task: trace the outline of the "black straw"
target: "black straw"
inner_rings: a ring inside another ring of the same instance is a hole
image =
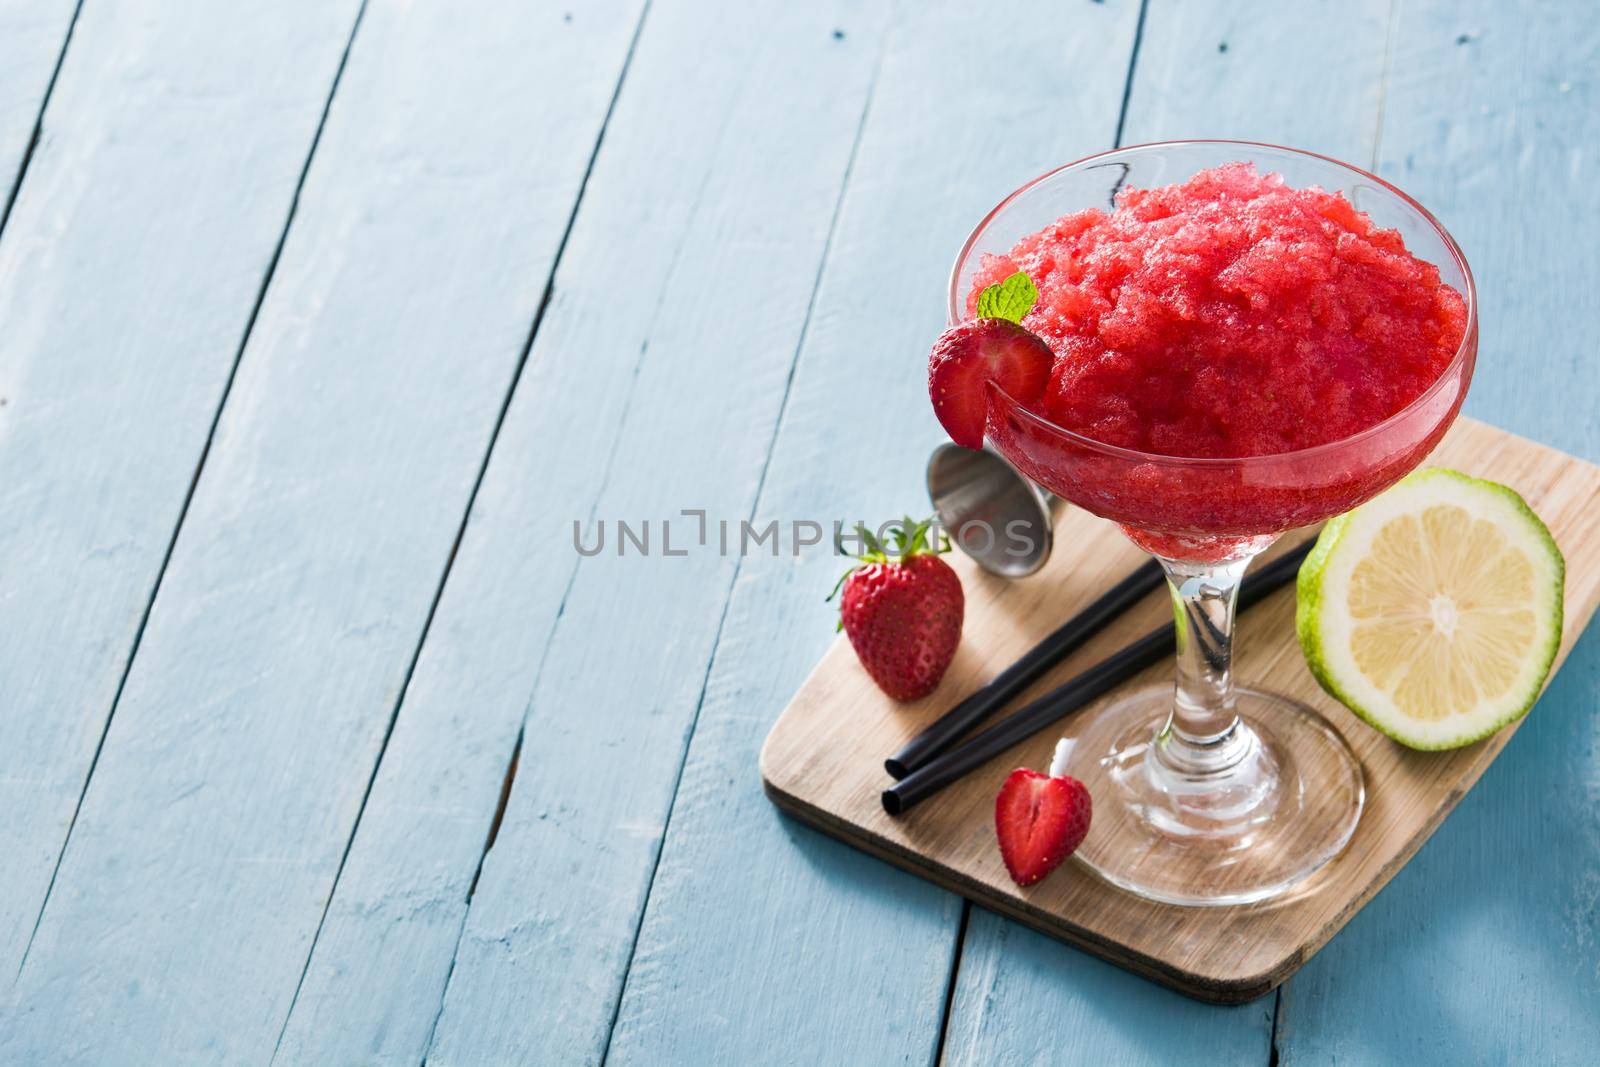
[[[1173,654],[1176,646],[1174,627],[1170,623],[1143,636],[1082,673],[1026,705],[990,729],[932,759],[883,792],[882,803],[889,815],[899,815],[961,778],[990,759],[1038,733],[1152,665]],[[1251,606],[1294,580],[1301,564],[1315,543],[1313,539],[1285,553],[1242,581],[1239,597],[1240,610]]]
[[[1066,622],[1012,664],[937,719],[884,762],[889,775],[901,780],[951,747],[960,738],[1069,655],[1110,621],[1164,582],[1163,568],[1153,558],[1119,581],[1116,585]]]

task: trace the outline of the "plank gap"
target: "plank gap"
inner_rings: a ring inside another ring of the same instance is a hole
[[[471,900],[481,876],[484,862],[495,844],[505,813],[519,765],[524,736],[523,731],[519,730],[515,745],[505,773],[496,809],[494,813],[478,864],[468,889],[467,900]]]
[[[839,220],[872,107],[889,37],[887,31],[881,40],[835,200],[807,302],[762,465],[751,499],[748,520],[753,523],[759,510],[774,451],[785,422],[797,370],[813,318],[822,281],[837,232]],[[678,793],[715,666],[730,608],[742,571],[744,556],[736,562],[725,593],[717,628],[712,640],[697,700],[685,736],[666,816],[622,972],[604,1044],[599,1062],[606,1065],[626,995],[628,983],[677,803]]]
[[[435,590],[369,774],[368,779],[313,937],[309,946],[274,1049],[274,1061],[291,1020],[341,878],[352,849],[419,660],[427,640],[497,442],[539,330],[552,299],[554,283],[628,69],[649,4],[645,4],[589,155],[552,261],[544,289],[505,390],[493,426]],[[519,735],[501,797],[482,855],[486,856],[499,827],[520,755],[521,739]],[[468,896],[475,887],[482,868],[482,856]]]
[[[83,0],[78,0],[68,24],[67,30],[40,103],[40,107],[17,171],[0,214],[0,235],[3,235],[34,153],[42,135],[43,121],[75,30],[82,7]]]
[[[1382,148],[1387,97],[1391,79],[1399,13],[1399,0],[1391,0],[1386,31],[1382,64],[1380,73],[1377,106],[1374,123],[1373,147],[1369,170],[1376,174],[1379,164]]]
[[[1127,74],[1125,81],[1113,143],[1113,147],[1121,147],[1135,76],[1146,19],[1149,0],[1141,0],[1131,48]]]
[[[939,1031],[932,1063],[937,1067],[944,1063],[946,1045],[966,938],[972,907],[971,901],[963,898],[955,945],[942,1007]]]
[[[1280,1060],[1279,1031],[1284,985],[1280,985],[1275,992],[1273,1005],[1272,1022],[1269,1040],[1269,1058],[1268,1067],[1278,1067]]]
[[[412,669],[426,643],[433,616],[449,575],[517,387],[553,297],[554,284],[605,137],[632,63],[650,8],[650,0],[643,4],[582,176],[574,201],[551,263],[547,281],[501,407],[434,600],[413,656]],[[421,1067],[425,1067],[443,1010],[472,899],[482,873],[484,863],[498,836],[519,765],[524,733],[520,728],[479,862],[468,889],[468,907],[464,910],[440,995],[423,1047]],[[390,736],[404,700],[404,688],[373,768],[368,794],[376,780]],[[363,797],[350,837],[352,845],[364,813],[367,797]],[[305,961],[308,970],[315,950],[315,938]],[[294,1010],[293,1001],[285,1019],[285,1030]],[[330,891],[329,903],[337,889],[338,874]],[[557,619],[565,607],[565,594]]]
[[[286,216],[240,338],[171,534],[145,604],[79,792],[35,919],[19,960],[16,976],[22,975],[41,925],[75,828],[153,610],[204,469],[249,340],[274,277],[297,212],[304,185],[318,147],[367,1],[362,0],[339,60],[305,158],[299,172]],[[33,143],[37,142],[44,113],[42,108]],[[12,191],[13,202],[21,185],[21,172]],[[66,43],[56,65],[58,74],[66,53]],[[23,163],[24,171],[34,149],[31,143]],[[74,27],[82,6],[81,1],[73,16]],[[11,202],[7,202],[6,217],[10,214]],[[0,232],[4,226],[4,219],[0,219]]]

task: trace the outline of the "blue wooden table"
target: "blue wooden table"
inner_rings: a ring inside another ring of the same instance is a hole
[[[1412,863],[1278,994],[1235,1009],[1204,1006],[1045,939],[784,819],[762,797],[754,759],[769,725],[832,637],[830,554],[719,551],[718,523],[881,518],[921,507],[920,466],[939,433],[924,398],[922,356],[941,324],[944,274],[965,231],[1001,194],[1047,167],[1117,144],[1186,136],[1236,136],[1305,146],[1373,167],[1432,206],[1463,243],[1482,290],[1483,349],[1469,413],[1599,461],[1600,22],[1586,3],[1164,0],[1003,4],[644,0],[453,4],[438,0],[0,0],[0,1064],[1324,1064],[1600,1062],[1600,634],[1590,631],[1501,759]],[[651,553],[576,552],[573,524],[655,528]]]

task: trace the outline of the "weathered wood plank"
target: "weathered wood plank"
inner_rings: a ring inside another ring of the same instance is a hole
[[[1310,5],[1150,0],[1123,128],[1123,143],[1198,137],[1242,138],[1307,147],[1366,164],[1376,144],[1389,16],[1388,0]],[[1155,984],[1111,973],[1071,948],[1016,928],[1007,920],[975,912],[968,931],[946,1040],[952,1063],[1024,1062],[1048,1053],[1052,1063],[1200,1063],[1267,1064],[1270,1050],[1272,1001],[1230,1009],[1203,1007]],[[1087,973],[1094,978],[1068,982],[1063,976]],[[1113,996],[1100,991],[1109,982],[1118,992]]]
[[[759,747],[772,721],[833,636],[834,610],[821,602],[843,564],[815,548],[796,559],[746,558],[715,656],[610,1050],[613,1063],[926,1063],[933,1060],[959,923],[960,901],[774,814],[754,771]],[[920,385],[925,347],[942,326],[947,268],[967,230],[1000,193],[1052,164],[1102,147],[1112,139],[1137,20],[1138,4],[1033,5],[1010,12],[1029,36],[975,33],[971,6],[943,2],[899,9],[756,520],[880,519],[923,506],[922,469],[928,449],[940,436]]]
[[[637,2],[589,5],[565,22],[560,7],[482,6],[466,19],[454,3],[369,3],[275,276],[245,352],[32,949],[1,1016],[0,1062],[263,1062],[271,1056],[464,516],[637,22]],[[280,4],[241,34],[235,63],[250,64],[284,14]],[[200,197],[214,175],[173,163],[172,188]],[[162,91],[164,121],[189,127],[189,104]],[[250,182],[227,172],[221,188],[234,197]],[[147,78],[128,90],[137,96],[163,84]],[[275,55],[279,78],[295,76]]]
[[[113,3],[90,6],[79,18],[0,247],[0,674],[0,857],[0,973],[9,984],[25,951],[243,337],[277,247],[357,10],[352,0],[336,4]],[[0,31],[6,49],[46,34],[40,8],[14,14],[19,37]],[[4,153],[20,152],[36,120],[7,105]],[[50,71],[42,52],[26,74],[41,93]]]
[[[952,1064],[1036,1063],[1167,1067],[1174,1064],[1268,1064],[1274,1002],[1271,997],[1231,1008],[1208,1005],[1156,987],[1152,982],[1078,951],[981,908],[972,909],[944,1050],[944,1062]]]
[[[501,696],[504,711],[527,712],[526,733],[505,819],[471,903],[429,1063],[592,1062],[602,1057],[737,559],[718,550],[718,518],[745,519],[754,504],[885,31],[888,5],[727,3],[709,17],[705,4],[654,5],[595,185],[594,209],[561,287],[570,293],[536,365],[547,375],[520,392],[515,445],[497,450],[497,511],[485,517],[481,581],[540,588],[552,561],[573,576],[542,663],[522,667],[525,683]],[[572,521],[593,515],[612,525],[618,518],[653,521],[652,558],[607,552],[578,562],[572,547]],[[540,634],[553,623],[556,601],[524,604],[472,624]],[[571,411],[598,406],[597,386],[628,404],[627,421],[574,431]],[[640,353],[635,380],[618,389],[594,377],[592,353]],[[644,235],[621,229],[640,193],[675,210]],[[606,309],[603,280],[635,262],[638,298]],[[636,172],[668,142],[679,147],[642,189]],[[682,508],[705,508],[712,526],[704,548]],[[665,558],[660,519],[670,515],[680,558]],[[580,491],[564,468],[603,488],[596,497]],[[552,500],[525,487],[552,481],[564,491]],[[547,545],[550,561],[527,560],[529,544]],[[684,86],[686,56],[694,56],[695,80]],[[913,943],[902,954],[912,964],[923,951]]]
[[[3,0],[0,4],[0,218],[13,195],[54,74],[61,60],[78,0]]]
[[[473,902],[473,918],[432,1063],[585,1062],[598,1058],[619,991],[643,893],[734,562],[698,548],[681,506],[749,514],[884,32],[885,10],[852,13],[847,5],[657,0],[644,24],[541,324],[279,1053],[282,1063],[418,1063],[438,1015],[479,861],[530,694],[535,693],[511,808]],[[665,558],[657,525],[648,558],[579,558],[570,527],[596,510],[608,521],[676,515],[675,547],[695,547],[695,558]],[[557,619],[572,632],[543,653]]]
[[[1122,144],[1207,137],[1263,141],[1319,151],[1365,166],[1371,162],[1377,141],[1391,0],[1360,0],[1292,5],[1263,0],[1241,3],[1224,0],[1150,0],[1123,131]]]
[[[1591,627],[1508,748],[1421,853],[1284,991],[1278,1036],[1284,1064],[1432,1062],[1592,1063],[1600,1046],[1600,940],[1595,905],[1600,897],[1600,816],[1595,802],[1600,760],[1595,742],[1600,693],[1600,635]],[[1589,281],[1600,267],[1600,194],[1595,186],[1593,147],[1600,135],[1600,27],[1587,4],[1542,5],[1535,14],[1506,5],[1476,2],[1400,5],[1385,110],[1379,169],[1432,208],[1459,239],[1476,274],[1481,300],[1482,344],[1468,412],[1592,460],[1600,458],[1593,337],[1600,322],[1600,298]]]
[[[1460,242],[1474,270],[1481,301],[1481,353],[1466,411],[1584,458],[1600,457],[1593,329],[1600,316],[1600,292],[1580,281],[1600,273],[1600,188],[1594,181],[1594,145],[1600,132],[1600,80],[1597,76],[1600,24],[1591,5],[1577,3],[1542,5],[1536,15],[1493,2],[1401,4],[1384,112],[1380,170],[1436,212]]]

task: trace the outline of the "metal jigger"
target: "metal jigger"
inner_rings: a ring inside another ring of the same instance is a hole
[[[1053,545],[1052,510],[1058,498],[1039,487],[988,446],[978,452],[947,441],[934,449],[927,466],[927,485],[933,508],[950,541],[990,573],[1013,579],[1033,574],[1047,562]]]

